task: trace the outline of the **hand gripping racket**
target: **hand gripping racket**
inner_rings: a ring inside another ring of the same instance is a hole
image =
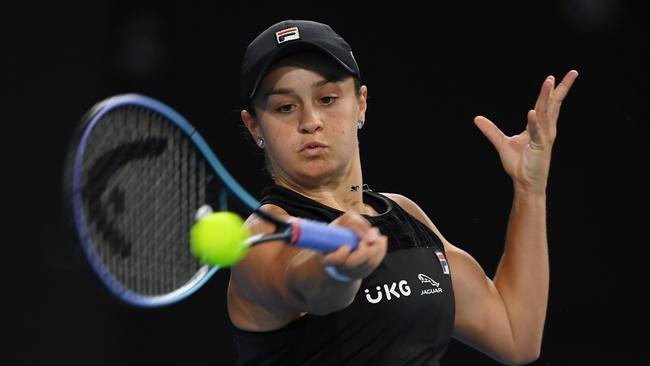
[[[275,225],[275,233],[247,237],[242,245],[254,245],[273,240],[282,240],[291,245],[330,252],[345,244],[355,249],[360,239],[352,230],[306,219],[297,219],[287,223],[259,209],[259,202],[237,183],[193,126],[177,112],[160,101],[138,94],[122,94],[97,102],[83,117],[70,146],[65,164],[64,183],[65,200],[72,216],[72,225],[91,267],[111,293],[126,303],[144,307],[160,307],[180,301],[199,289],[219,268],[198,259],[190,250],[190,234],[198,216],[225,211],[243,218],[253,213]],[[221,230],[217,224],[207,230]]]

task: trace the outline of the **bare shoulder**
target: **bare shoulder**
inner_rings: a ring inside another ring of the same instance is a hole
[[[458,248],[449,242],[435,225],[431,219],[418,204],[409,198],[401,194],[393,193],[381,193],[398,204],[411,215],[423,223],[433,231],[442,241],[445,247],[445,251],[462,253],[463,251]]]
[[[431,219],[429,217],[419,205],[409,198],[401,194],[393,193],[381,193],[388,197],[395,202],[401,207],[414,217],[426,225],[436,233],[439,237],[445,241],[442,235]]]
[[[411,199],[401,194],[395,193],[380,193],[386,196],[397,203],[409,213],[417,218],[421,221],[430,221],[430,220],[423,210]]]

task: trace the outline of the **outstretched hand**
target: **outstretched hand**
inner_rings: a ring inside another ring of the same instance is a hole
[[[545,192],[550,164],[552,147],[556,137],[557,131],[556,127],[562,102],[567,94],[578,75],[578,71],[570,70],[556,87],[554,76],[548,76],[542,84],[541,90],[533,109],[528,112],[526,129],[522,133],[512,136],[505,135],[492,121],[482,116],[475,117],[474,122],[481,131],[495,147],[499,155],[505,171],[511,176],[515,185],[530,192],[541,193]]]

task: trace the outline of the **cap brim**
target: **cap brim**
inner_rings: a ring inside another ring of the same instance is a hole
[[[277,49],[275,52],[259,72],[252,89],[247,97],[248,97],[248,101],[252,100],[259,87],[260,82],[266,74],[270,66],[274,64],[278,60],[290,54],[299,52],[300,51],[304,51],[313,50],[321,52],[327,56],[328,56],[352,75],[356,75],[356,72],[326,48],[318,44],[313,43],[309,41],[300,40],[296,40]]]

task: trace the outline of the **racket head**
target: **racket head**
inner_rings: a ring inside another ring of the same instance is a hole
[[[159,307],[176,303],[198,290],[219,268],[201,263],[190,251],[189,234],[197,209],[207,204],[217,211],[231,211],[245,217],[260,204],[235,181],[194,127],[182,116],[168,105],[147,96],[136,94],[123,94],[108,98],[94,105],[82,118],[71,142],[65,164],[64,193],[74,232],[93,271],[110,292],[125,303],[142,307]]]

